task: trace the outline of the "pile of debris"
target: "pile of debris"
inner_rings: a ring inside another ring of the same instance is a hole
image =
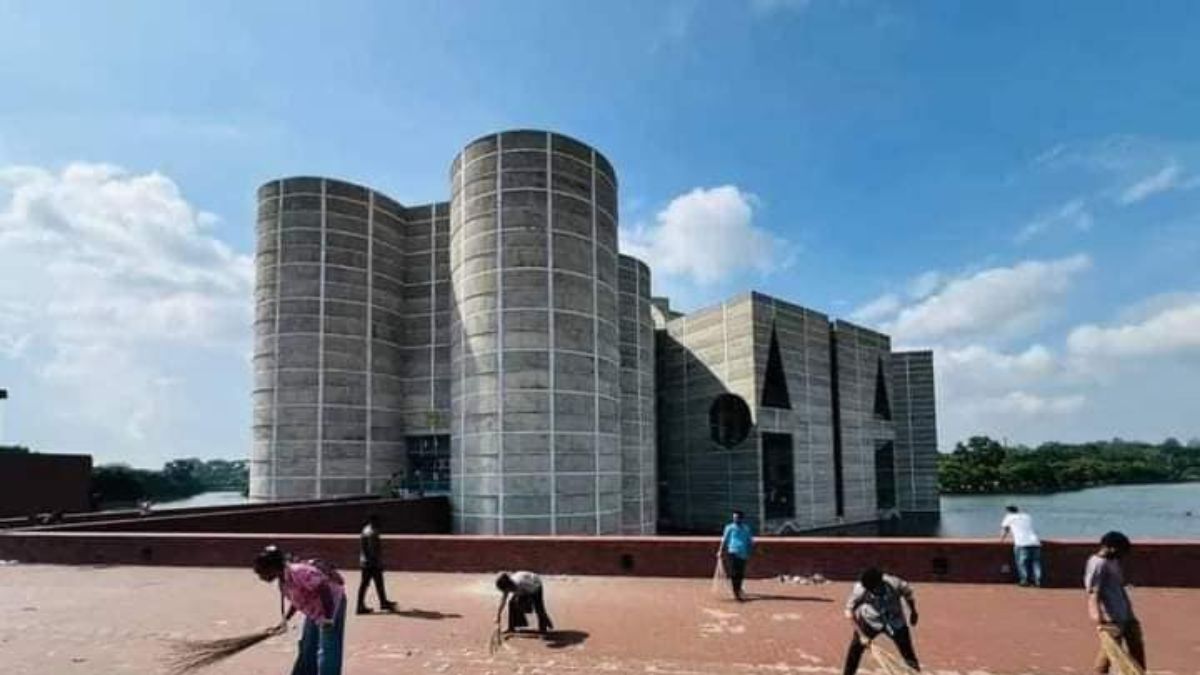
[[[819,573],[815,573],[809,576],[803,575],[787,575],[785,574],[777,576],[780,583],[786,583],[804,585],[820,585],[829,583],[828,579]]]

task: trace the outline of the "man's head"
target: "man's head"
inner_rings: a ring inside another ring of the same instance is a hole
[[[1004,508],[1008,513],[1013,514],[1020,512],[1016,505],[1009,505]]]
[[[495,582],[496,588],[502,592],[513,592],[516,588],[515,584],[508,573],[501,573],[497,578]]]
[[[862,572],[859,580],[861,585],[867,590],[872,592],[876,592],[883,586],[883,573],[877,567],[869,567]]]
[[[378,527],[380,523],[379,515],[375,513],[369,513],[366,520],[367,524],[373,527]]]
[[[744,517],[744,513],[740,510],[733,510],[732,515],[732,521],[739,524],[743,521]]]
[[[283,551],[272,545],[268,545],[254,559],[253,567],[256,574],[261,580],[268,582],[278,579],[283,573],[285,562],[285,556]]]
[[[1127,536],[1121,532],[1117,531],[1109,531],[1101,537],[1100,543],[1102,555],[1109,558],[1121,558],[1128,554],[1131,548],[1131,543]]]

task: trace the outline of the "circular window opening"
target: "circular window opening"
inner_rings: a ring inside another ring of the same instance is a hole
[[[709,414],[710,436],[713,442],[727,449],[736,446],[746,439],[751,429],[751,418],[750,409],[742,398],[734,394],[724,393],[716,397],[710,407]]]

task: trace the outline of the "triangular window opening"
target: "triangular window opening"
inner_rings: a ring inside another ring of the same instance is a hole
[[[882,358],[878,358],[878,363],[875,390],[874,413],[876,417],[888,421],[892,420],[892,414],[889,399],[887,392],[886,381],[884,374],[884,366]]]
[[[783,369],[782,360],[775,328],[772,326],[771,338],[762,394],[761,406],[766,407],[785,409],[791,409],[790,398],[788,390],[786,375]]]

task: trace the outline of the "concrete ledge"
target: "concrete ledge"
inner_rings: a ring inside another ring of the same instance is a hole
[[[713,574],[716,537],[515,537],[396,535],[384,537],[388,569],[431,572],[485,572],[503,569],[532,569],[549,574],[679,577],[709,577]],[[245,567],[261,547],[271,542],[302,556],[321,556],[343,569],[357,568],[358,541],[356,535],[212,534],[41,531],[0,533],[0,558],[30,563],[73,564],[118,564]],[[1010,583],[1011,547],[993,541],[937,539],[763,538],[749,567],[751,577],[820,573],[833,580],[853,580],[866,565],[878,565],[915,582]],[[1200,542],[1135,542],[1135,553],[1127,565],[1130,582],[1143,586],[1200,587]],[[1043,556],[1049,587],[1078,587],[1084,563],[1096,544],[1079,541],[1051,541],[1044,543]]]

